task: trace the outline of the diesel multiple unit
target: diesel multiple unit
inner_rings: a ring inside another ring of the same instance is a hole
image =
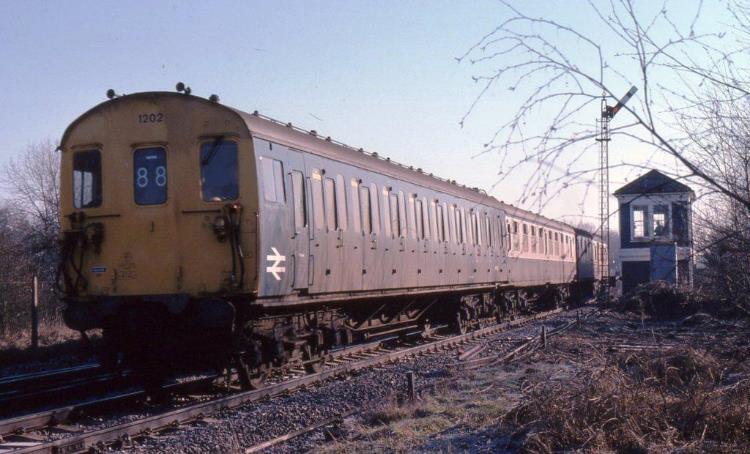
[[[152,370],[179,367],[180,363],[203,363],[220,368],[233,363],[249,387],[270,367],[298,363],[314,369],[326,351],[347,343],[452,325],[463,330],[525,310],[591,294],[600,282],[598,261],[606,259],[606,248],[589,233],[496,200],[482,192],[462,186],[298,128],[188,94],[151,92],[116,97],[89,110],[70,125],[62,138],[61,214],[63,227],[61,275],[67,307],[64,319],[75,330],[103,329],[110,364],[124,358]]]

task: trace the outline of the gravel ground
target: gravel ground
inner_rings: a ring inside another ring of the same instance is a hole
[[[447,376],[447,366],[456,362],[456,349],[451,349],[364,370],[345,377],[337,378],[297,391],[215,414],[198,422],[140,440],[128,451],[149,452],[236,452],[248,447],[341,414],[351,409],[365,410],[386,400],[404,396],[406,392],[406,373],[414,370],[420,391],[428,388]],[[539,322],[500,333],[484,340],[489,347],[479,356],[510,350],[515,343],[507,342],[508,338],[523,339],[539,334]],[[316,449],[324,438],[321,431],[317,431],[272,448],[270,452],[297,452]],[[141,417],[145,414],[133,414],[99,421],[102,426]],[[556,316],[546,321],[549,327],[553,327],[576,315],[568,314]],[[99,424],[95,424],[84,429],[89,431]]]

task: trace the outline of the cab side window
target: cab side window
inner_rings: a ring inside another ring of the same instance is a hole
[[[167,199],[167,177],[166,152],[164,148],[160,147],[153,147],[149,148],[143,148],[135,150],[133,157],[134,198],[137,205],[156,205],[165,203]]]
[[[99,150],[91,150],[76,152],[73,156],[73,199],[75,208],[88,208],[99,207],[102,202],[102,187],[101,156]]]
[[[202,143],[200,152],[202,200],[210,202],[217,202],[237,199],[239,195],[238,180],[238,155],[236,142],[217,139],[210,142]]]

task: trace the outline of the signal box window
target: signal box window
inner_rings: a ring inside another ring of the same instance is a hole
[[[633,206],[633,238],[642,238],[647,236],[646,227],[646,218],[647,208],[643,206]]]
[[[283,165],[281,161],[266,157],[261,157],[262,177],[263,181],[264,197],[266,201],[281,203],[285,203],[285,195],[284,180]]]
[[[137,149],[134,153],[134,163],[133,167],[134,177],[134,195],[135,203],[139,205],[156,205],[165,203],[167,199],[167,179],[166,152],[164,148],[160,147]]]
[[[660,237],[661,236],[666,236],[668,233],[667,225],[668,227],[668,221],[669,207],[666,205],[655,205],[653,208],[653,214],[652,218],[653,222],[652,228],[654,236]]]
[[[202,195],[204,201],[217,202],[237,199],[239,195],[238,180],[238,159],[237,146],[235,142],[218,139],[213,141],[202,144],[200,152]]]
[[[73,157],[73,196],[75,208],[91,208],[100,206],[102,202],[101,163],[101,156],[98,150],[76,152]]]

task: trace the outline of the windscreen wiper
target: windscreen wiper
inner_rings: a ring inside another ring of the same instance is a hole
[[[220,144],[222,143],[224,137],[225,136],[221,135],[216,137],[211,147],[206,156],[202,158],[201,163],[201,167],[204,167],[208,165],[215,155],[217,151]]]

